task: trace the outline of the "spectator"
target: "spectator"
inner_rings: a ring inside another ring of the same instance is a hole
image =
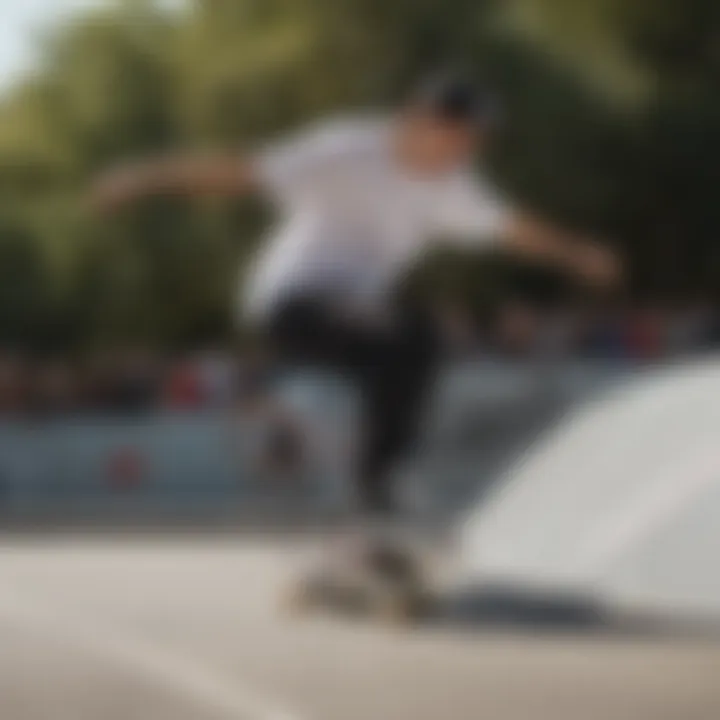
[[[594,316],[588,323],[585,329],[582,345],[584,356],[594,358],[609,360],[618,360],[627,359],[628,353],[625,323],[625,313],[618,309],[608,309]]]
[[[77,389],[70,365],[60,360],[50,360],[36,365],[31,376],[32,380],[29,395],[28,408],[34,417],[49,418],[71,414],[78,409],[78,396]]]
[[[471,315],[460,305],[448,302],[442,304],[437,308],[438,324],[442,331],[446,342],[452,352],[459,356],[465,355],[477,348],[479,341],[477,329]]]
[[[162,392],[162,404],[168,410],[179,412],[196,411],[201,410],[203,398],[203,390],[201,378],[196,367],[191,361],[185,359],[178,362],[169,370]]]
[[[668,330],[668,345],[673,354],[682,355],[695,350],[704,350],[716,342],[714,336],[718,321],[718,316],[716,310],[710,302],[700,300],[682,305],[671,314]]]
[[[625,325],[624,340],[628,355],[631,359],[645,361],[656,360],[665,353],[667,346],[667,326],[664,315],[656,307],[645,307],[630,313],[626,326]]]
[[[26,379],[22,360],[12,352],[0,354],[0,416],[6,417],[22,413],[26,400],[25,395]]]
[[[213,349],[199,355],[195,361],[195,372],[197,373],[198,391],[200,395],[199,402],[204,408],[225,408],[230,406],[234,400],[237,369],[233,357],[217,349]]]
[[[538,348],[540,322],[536,313],[527,305],[517,302],[512,302],[502,308],[498,317],[496,334],[499,352],[506,357],[515,359],[533,355]]]
[[[579,351],[584,323],[582,316],[577,312],[570,309],[556,309],[543,322],[538,337],[538,351],[544,357],[550,359],[560,359],[575,356]]]
[[[160,372],[156,360],[151,352],[143,348],[133,348],[120,355],[115,371],[113,404],[118,411],[125,412],[143,412],[151,409],[157,405],[158,387]]]
[[[115,362],[112,355],[107,353],[97,353],[82,361],[79,366],[77,386],[77,405],[84,412],[94,412],[106,410],[113,406],[115,395]]]

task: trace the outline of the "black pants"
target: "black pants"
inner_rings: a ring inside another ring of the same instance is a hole
[[[361,448],[356,475],[363,509],[372,513],[385,513],[394,511],[393,491],[390,482],[392,468],[410,451],[417,440],[438,365],[440,346],[438,334],[429,314],[415,307],[399,308],[388,323],[382,325],[342,317],[327,303],[310,300],[296,300],[285,304],[276,312],[269,325],[270,341],[280,362],[294,367],[309,366],[328,369],[345,377],[358,388],[361,399]]]

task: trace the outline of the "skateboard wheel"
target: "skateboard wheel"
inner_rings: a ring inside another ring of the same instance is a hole
[[[304,583],[290,589],[286,595],[283,602],[283,609],[287,614],[297,616],[306,615],[314,609],[315,603],[315,593],[312,587]]]
[[[416,615],[414,605],[411,598],[391,594],[385,597],[376,599],[372,609],[372,614],[376,616],[380,621],[393,625],[407,625],[414,621]]]

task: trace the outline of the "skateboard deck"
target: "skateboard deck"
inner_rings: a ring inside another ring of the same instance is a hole
[[[430,614],[432,603],[429,583],[420,549],[408,543],[366,540],[358,546],[332,550],[322,561],[307,572],[292,586],[286,599],[288,609],[295,614],[311,614],[325,612],[348,616],[371,618],[395,624],[404,624],[418,621]]]

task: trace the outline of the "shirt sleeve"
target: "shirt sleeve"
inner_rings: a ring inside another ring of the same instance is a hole
[[[506,232],[513,214],[513,208],[482,180],[469,174],[459,176],[451,181],[439,198],[436,215],[437,232],[446,239],[455,243],[471,245],[487,244],[503,236]]]
[[[340,122],[334,122],[311,127],[288,139],[273,144],[257,153],[254,158],[255,168],[261,185],[273,196],[282,202],[287,202],[320,188],[329,186],[333,176],[362,145],[362,136],[352,127]]]

